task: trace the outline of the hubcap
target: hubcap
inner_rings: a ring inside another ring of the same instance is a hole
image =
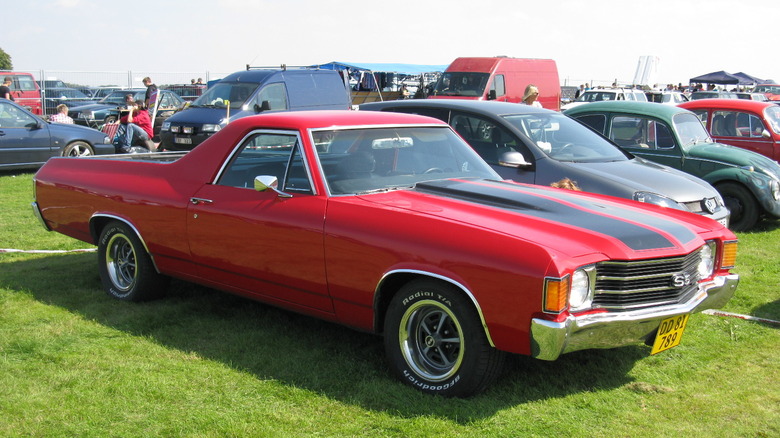
[[[114,286],[123,291],[127,291],[133,286],[136,276],[136,255],[133,246],[124,235],[119,234],[112,237],[107,247],[106,256],[106,263],[108,274]]]
[[[442,381],[448,379],[458,371],[462,362],[464,353],[464,343],[462,331],[458,320],[450,310],[437,301],[425,300],[414,304],[404,313],[399,329],[399,341],[402,353],[408,365],[419,375],[430,381]]]

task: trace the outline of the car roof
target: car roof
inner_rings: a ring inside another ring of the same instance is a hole
[[[361,127],[365,126],[376,127],[383,125],[434,125],[449,126],[445,123],[435,118],[413,114],[369,111],[335,110],[315,110],[313,111],[289,111],[269,113],[252,116],[244,117],[230,123],[225,129],[234,127],[241,129],[266,125],[270,127],[294,129],[309,129],[328,128]]]
[[[505,102],[485,101],[462,99],[409,99],[407,100],[398,100],[361,104],[358,108],[373,111],[380,110],[384,108],[432,108],[468,111],[481,114],[488,115],[532,114],[533,113],[551,113],[555,111],[522,104]]]
[[[679,104],[680,108],[691,109],[701,109],[708,108],[729,109],[746,110],[760,112],[767,107],[777,106],[776,103],[769,101],[759,101],[743,99],[703,99],[699,100],[690,101]]]
[[[235,72],[223,78],[220,82],[239,82],[258,83],[262,82],[272,75],[283,72],[285,75],[310,74],[324,74],[322,73],[332,74],[333,70],[303,69],[291,69],[287,70],[275,69],[254,69]]]
[[[578,106],[564,111],[564,114],[571,115],[594,112],[622,112],[666,118],[671,118],[676,114],[689,111],[683,108],[677,106],[667,105],[659,105],[658,103],[650,102],[620,101],[597,101]]]

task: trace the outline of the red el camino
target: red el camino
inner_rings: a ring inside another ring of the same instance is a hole
[[[736,237],[715,221],[694,214],[593,194],[503,181],[449,126],[437,120],[415,115],[375,112],[310,112],[259,115],[237,120],[190,152],[99,158],[53,158],[35,175],[35,210],[48,229],[97,245],[100,276],[106,292],[117,299],[136,301],[161,296],[169,276],[184,279],[369,332],[383,334],[388,359],[397,378],[425,392],[450,396],[468,396],[486,388],[497,377],[505,352],[552,360],[567,352],[647,342],[653,354],[679,344],[689,313],[722,306],[733,295],[739,277],[729,272],[735,261]]]
[[[763,102],[739,99],[704,99],[682,103],[678,106],[694,112],[702,121],[713,138],[718,142],[738,147],[756,152],[776,161],[780,161],[780,106],[775,102]]]

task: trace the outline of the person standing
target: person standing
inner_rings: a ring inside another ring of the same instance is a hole
[[[152,81],[150,77],[145,77],[142,82],[147,89],[146,90],[144,101],[144,106],[147,108],[153,108],[156,103],[157,98],[158,94],[158,89],[156,85]]]
[[[10,86],[13,80],[12,76],[6,76],[2,85],[0,85],[0,98],[8,99],[12,101],[15,100],[12,96]]]
[[[539,92],[537,86],[530,84],[526,87],[523,98],[523,103],[527,105],[542,108],[542,106],[538,100]]]

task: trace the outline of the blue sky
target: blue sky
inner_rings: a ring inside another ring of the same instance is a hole
[[[680,82],[714,70],[742,71],[755,76],[780,80],[777,21],[773,18],[780,15],[780,2],[739,1],[699,0],[616,1],[610,0],[529,2],[525,0],[436,0],[403,2],[339,0],[146,0],[124,1],[86,0],[30,0],[5,6],[0,31],[0,47],[11,55],[15,69],[81,71],[236,71],[247,65],[303,65],[332,61],[378,63],[449,64],[455,57],[501,55],[528,58],[552,58],[557,62],[561,80],[576,85],[589,80],[631,82],[641,55],[658,57],[657,83]]]

